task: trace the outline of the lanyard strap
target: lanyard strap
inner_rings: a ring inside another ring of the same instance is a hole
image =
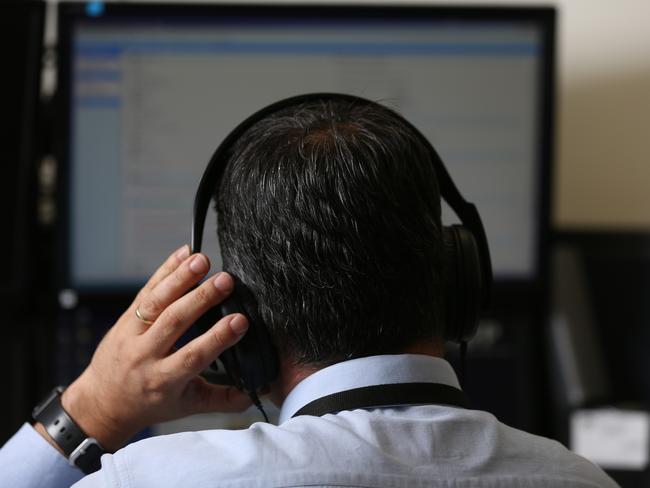
[[[303,415],[320,416],[330,413],[363,408],[374,408],[423,404],[441,404],[465,408],[469,408],[469,400],[462,390],[448,385],[436,383],[400,383],[394,384],[376,385],[352,389],[336,393],[319,398],[302,407],[292,417]]]

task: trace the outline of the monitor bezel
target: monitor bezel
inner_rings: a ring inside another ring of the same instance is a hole
[[[539,26],[542,35],[538,106],[539,121],[536,169],[538,199],[535,255],[535,270],[530,278],[502,278],[495,281],[493,296],[495,310],[513,306],[513,297],[524,297],[527,304],[542,314],[547,300],[549,246],[551,241],[551,193],[555,108],[555,25],[556,13],[554,7],[516,7],[396,5],[363,5],[247,4],[103,3],[103,13],[98,16],[87,15],[87,3],[67,2],[58,4],[58,66],[56,103],[57,123],[58,199],[57,253],[58,257],[57,289],[74,289],[77,295],[90,302],[122,301],[136,292],[138,287],[124,286],[85,287],[75,288],[71,282],[70,265],[70,186],[69,141],[71,129],[70,73],[72,54],[72,28],[77,20],[82,19],[86,22],[104,22],[108,19],[120,19],[148,17],[170,18],[187,17],[231,16],[277,18],[312,18],[389,19],[484,22],[531,22]],[[188,235],[189,239],[190,220],[188,216]]]

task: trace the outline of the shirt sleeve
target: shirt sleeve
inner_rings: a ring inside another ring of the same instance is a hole
[[[0,450],[0,474],[3,486],[10,486],[14,488],[30,488],[34,487],[53,488],[68,488],[84,476],[81,470],[70,465],[67,460],[30,425],[26,423],[21,428]]]

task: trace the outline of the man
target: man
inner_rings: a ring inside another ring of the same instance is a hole
[[[180,248],[155,274],[101,343],[88,368],[60,397],[63,407],[80,428],[114,454],[102,456],[102,469],[78,482],[77,487],[185,486],[202,487],[224,486],[451,487],[607,487],[616,485],[601,470],[552,441],[509,428],[489,414],[446,404],[401,405],[399,401],[378,408],[346,409],[315,415],[299,415],[304,406],[329,394],[377,385],[438,384],[455,391],[460,387],[450,365],[442,358],[444,329],[440,200],[434,171],[426,148],[405,124],[380,106],[324,99],[286,109],[259,122],[237,142],[217,193],[219,232],[225,267],[250,288],[280,357],[280,376],[268,387],[272,400],[282,406],[279,426],[258,423],[243,431],[207,431],[152,438],[120,449],[132,434],[152,423],[203,411],[237,411],[248,407],[251,401],[239,391],[207,384],[197,375],[216,357],[239,340],[246,331],[247,319],[239,314],[229,315],[187,345],[175,351],[176,340],[209,308],[223,300],[233,288],[232,277],[224,272],[186,293],[208,273],[209,264],[205,256]],[[69,466],[42,425],[26,426],[0,451],[0,473],[9,486],[65,486],[83,477],[80,471]]]

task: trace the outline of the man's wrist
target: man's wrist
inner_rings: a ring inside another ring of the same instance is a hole
[[[33,409],[33,417],[36,422],[34,428],[43,438],[68,459],[70,464],[77,467],[86,474],[93,473],[101,468],[100,458],[106,451],[98,441],[84,430],[70,415],[63,404],[62,398],[65,391],[64,387],[58,386],[52,390],[46,398]],[[68,395],[68,398],[75,399],[74,395]],[[77,403],[73,400],[72,405]]]
[[[113,452],[119,449],[128,439],[130,435],[113,424],[110,417],[105,414],[98,404],[97,399],[85,387],[80,377],[68,387],[63,393],[61,397],[61,403],[63,408],[80,428],[85,432],[87,436],[96,439],[108,452]]]
[[[44,426],[41,422],[35,422],[33,425],[34,430],[40,434],[43,438],[59,452],[60,452],[62,456],[67,457],[61,448],[52,438],[47,431]]]

